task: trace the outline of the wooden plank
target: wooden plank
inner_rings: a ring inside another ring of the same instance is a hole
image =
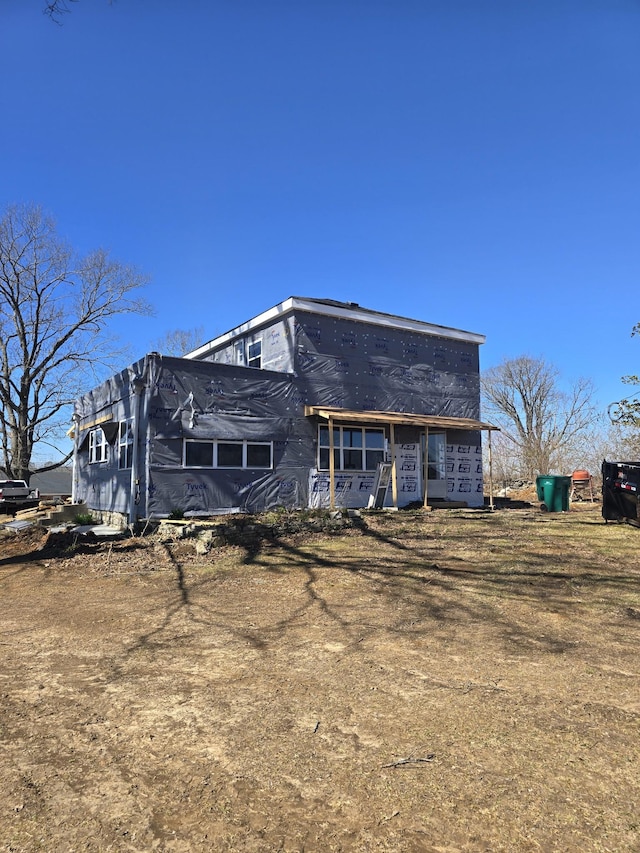
[[[484,431],[499,430],[495,425],[469,418],[460,418],[418,414],[363,410],[359,411],[327,407],[305,405],[305,416],[315,416],[342,422],[350,421],[356,423],[381,423],[399,425],[408,425]]]
[[[16,511],[16,518],[28,518],[44,512],[43,508],[37,507],[33,507],[20,510]]]
[[[393,504],[394,509],[398,510],[398,494],[397,471],[395,448],[395,428],[393,423],[389,423],[390,433],[391,454],[392,462],[392,471],[391,475]]]
[[[424,433],[425,437],[424,452],[424,457],[422,461],[423,490],[424,494],[423,504],[425,508],[428,506],[428,472],[429,474],[428,465],[429,441],[429,428],[425,427]]]
[[[92,421],[79,425],[79,433],[98,425],[113,421],[113,414],[109,414],[97,418]],[[74,424],[70,429],[66,431],[66,435],[73,440],[75,437],[76,424]]]
[[[330,452],[329,465],[330,487],[330,509],[335,510],[335,470],[334,447],[333,420],[331,416],[328,421],[329,435],[329,448]]]
[[[488,432],[488,451],[489,473],[489,505],[491,510],[495,509],[494,508],[493,481],[493,470],[492,455],[491,432]]]

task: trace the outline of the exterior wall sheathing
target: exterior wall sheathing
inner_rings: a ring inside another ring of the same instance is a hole
[[[478,344],[303,312],[279,318],[247,335],[246,342],[262,340],[262,369],[235,365],[237,339],[207,354],[203,360],[172,358],[152,353],[81,398],[75,408],[80,418],[76,472],[76,499],[97,510],[127,513],[131,508],[131,488],[135,494],[136,514],[140,517],[165,516],[173,510],[203,514],[233,507],[252,512],[277,507],[329,506],[329,472],[317,470],[318,420],[304,416],[304,405],[340,407],[344,409],[400,412],[477,419],[479,415]],[[185,439],[273,441],[273,470],[185,468],[183,457]],[[447,498],[466,500],[471,505],[482,505],[481,441],[479,432],[449,431],[446,438]],[[413,426],[396,429],[399,506],[421,499],[423,486],[420,464],[411,465],[421,441],[421,431]],[[365,507],[373,484],[374,472],[336,472],[336,505]],[[117,423],[134,417],[138,464],[135,472],[118,469]],[[112,447],[106,462],[88,464],[87,425],[111,415],[111,427],[105,429]],[[138,401],[131,382],[136,376],[145,383]]]

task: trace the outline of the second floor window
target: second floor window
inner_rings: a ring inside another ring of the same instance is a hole
[[[261,368],[262,356],[262,339],[248,344],[248,367]]]
[[[235,358],[235,364],[242,366],[246,366],[254,368],[261,368],[262,364],[262,339],[250,342],[243,339],[236,341],[234,346]]]

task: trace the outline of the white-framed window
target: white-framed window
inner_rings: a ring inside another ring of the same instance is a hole
[[[262,339],[261,339],[248,343],[248,351],[247,349],[248,358],[247,363],[249,367],[257,368],[261,368],[262,360]]]
[[[129,469],[132,467],[133,445],[133,419],[128,419],[119,423],[118,440],[118,465],[119,469]]]
[[[99,427],[90,431],[89,436],[89,463],[101,463],[107,461],[107,443],[106,436],[103,429]]]
[[[235,364],[242,366],[246,366],[245,351],[245,340],[236,341],[234,348],[235,354]]]
[[[186,439],[184,444],[183,467],[195,468],[242,469],[264,469],[268,470],[273,468],[273,442],[256,442],[247,440],[235,441],[216,440],[212,441],[203,441],[195,439]]]
[[[334,466],[336,471],[375,471],[379,462],[384,462],[385,446],[384,429],[352,426],[333,426]],[[328,426],[320,425],[318,441],[318,470],[329,470],[330,448],[330,436]]]

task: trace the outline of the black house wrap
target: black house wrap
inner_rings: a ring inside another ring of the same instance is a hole
[[[465,500],[469,506],[483,505],[481,432],[496,428],[480,421],[479,347],[484,336],[365,309],[351,303],[293,297],[179,359],[152,352],[80,398],[75,404],[74,500],[85,501],[90,509],[122,514],[125,520],[166,516],[175,510],[196,515],[235,510],[254,512],[273,507],[367,506],[380,463],[392,464],[393,472],[385,502],[389,506],[428,500]]]

